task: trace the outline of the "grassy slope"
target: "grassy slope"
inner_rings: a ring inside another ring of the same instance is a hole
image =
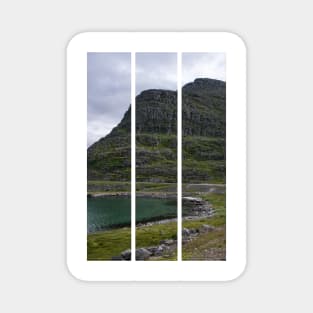
[[[93,234],[89,234],[87,240],[87,260],[111,260],[113,256],[120,256],[121,252],[125,250],[130,249],[131,245],[131,233],[130,228],[119,228],[121,229],[116,229],[104,232],[97,233]]]
[[[225,142],[223,138],[217,137],[186,136],[185,136],[182,139],[183,158],[182,163],[183,174],[182,174],[184,183],[221,183],[221,184],[225,183]]]
[[[130,228],[122,228],[88,235],[88,260],[111,260],[113,256],[118,256],[125,250],[130,249],[131,245],[131,233]],[[136,244],[137,248],[144,247],[155,246],[159,244],[161,240],[168,239],[176,239],[177,231],[177,227],[176,223],[168,223],[168,224],[139,227],[136,230]]]
[[[177,174],[177,164],[176,135],[158,134],[158,135],[142,133],[136,136],[136,178],[137,182],[175,183]],[[225,183],[225,148],[224,139],[219,137],[183,136],[183,183]],[[105,191],[109,191],[113,186],[115,191],[127,191],[130,187],[130,147],[126,147],[122,152],[116,147],[110,147],[107,142],[104,151],[100,156],[99,147],[94,146],[92,157],[97,160],[93,162],[90,156],[88,165],[93,169],[90,173],[99,173],[93,177],[89,174],[88,191]]]

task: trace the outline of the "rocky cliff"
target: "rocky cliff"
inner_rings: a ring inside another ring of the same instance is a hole
[[[182,91],[183,145],[183,182],[190,183],[223,183],[225,179],[225,148],[226,86],[225,82],[209,79],[196,79],[195,81],[184,86]],[[177,169],[177,95],[176,91],[162,90],[146,90],[136,97],[136,180],[143,182],[176,182]],[[113,129],[111,133],[88,148],[88,180],[125,181],[130,181],[130,143],[131,113],[129,109],[125,114],[119,125]]]

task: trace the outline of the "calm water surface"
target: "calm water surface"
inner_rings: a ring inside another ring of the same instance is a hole
[[[131,222],[131,199],[126,197],[107,197],[103,198],[87,198],[87,229],[89,233],[93,232],[121,226],[130,226]],[[176,199],[167,199],[145,198],[136,198],[136,222],[145,222],[155,220],[159,220],[169,218],[177,217],[177,204]]]

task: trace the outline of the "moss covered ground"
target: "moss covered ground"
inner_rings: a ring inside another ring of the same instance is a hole
[[[202,194],[201,197],[213,205],[215,213],[213,217],[192,221],[183,221],[183,227],[190,229],[200,229],[204,225],[210,225],[215,227],[213,231],[206,233],[200,234],[191,241],[183,245],[182,252],[182,256],[183,260],[224,260],[226,257],[226,194],[219,194],[209,193],[207,194]]]

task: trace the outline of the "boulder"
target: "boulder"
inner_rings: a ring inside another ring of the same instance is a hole
[[[171,245],[175,243],[175,240],[171,239],[166,239],[168,240],[163,240],[159,242],[162,244],[167,245]]]
[[[190,230],[187,228],[183,228],[182,232],[182,236],[185,237],[190,236]]]
[[[156,252],[158,247],[152,246],[154,247],[148,247],[146,248],[150,253],[151,251],[151,255],[155,255],[155,251]]]
[[[145,248],[138,248],[140,249],[136,249],[136,260],[146,260],[150,257],[152,253],[148,250]]]
[[[165,250],[162,244],[161,246],[157,247],[156,252],[155,250],[155,255],[158,256],[164,255],[163,254],[164,250]]]
[[[121,258],[125,260],[131,260],[131,250],[130,249],[123,251],[121,254]]]

